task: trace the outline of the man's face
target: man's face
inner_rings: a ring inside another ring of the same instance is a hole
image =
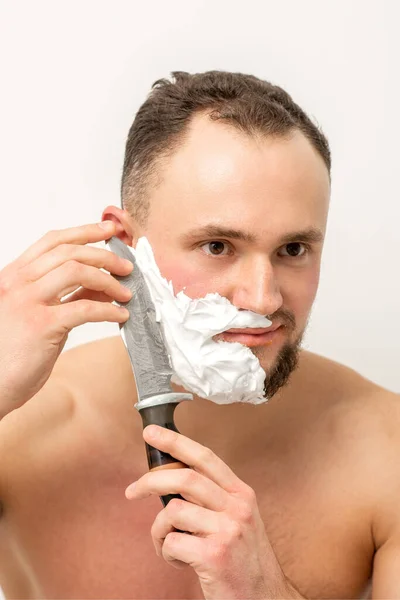
[[[220,122],[213,122],[203,115],[194,119],[184,143],[162,166],[159,185],[151,191],[149,218],[145,228],[138,231],[138,236],[145,235],[151,244],[162,275],[173,282],[175,294],[182,290],[191,298],[202,297],[212,291],[228,298],[236,307],[269,316],[275,326],[282,325],[267,337],[248,336],[241,338],[231,334],[220,334],[219,339],[245,342],[259,359],[267,374],[272,372],[289,348],[295,349],[305,328],[318,285],[322,242],[325,233],[330,188],[328,172],[322,159],[301,132],[293,132],[290,138],[249,137]]]

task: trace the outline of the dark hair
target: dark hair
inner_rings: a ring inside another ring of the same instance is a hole
[[[145,223],[149,211],[148,188],[159,180],[161,162],[170,155],[182,143],[189,124],[194,115],[201,112],[207,112],[212,120],[221,120],[250,135],[285,136],[296,130],[301,131],[321,156],[330,174],[331,159],[328,141],[320,129],[292,99],[290,95],[281,88],[251,75],[219,71],[192,74],[178,71],[172,73],[172,80],[160,79],[155,82],[148,97],[138,110],[127,138],[121,186],[122,204],[139,222]]]

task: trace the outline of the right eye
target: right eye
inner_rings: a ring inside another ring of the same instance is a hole
[[[207,255],[216,256],[226,256],[229,252],[230,249],[227,243],[222,241],[214,240],[215,241],[208,242],[200,246],[204,251]],[[204,249],[208,247],[208,251]]]

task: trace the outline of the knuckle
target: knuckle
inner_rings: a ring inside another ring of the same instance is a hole
[[[256,494],[253,488],[245,484],[244,491],[243,489],[244,496],[250,506],[250,507],[254,506],[257,502]]]
[[[240,523],[247,525],[253,523],[253,509],[252,505],[245,501],[237,502],[235,509],[235,515],[237,519]]]
[[[242,536],[242,530],[240,525],[238,521],[232,520],[228,520],[225,526],[225,530],[227,538],[227,541],[231,540],[232,541],[239,540]]]
[[[175,514],[179,512],[183,509],[184,505],[184,501],[178,498],[175,498],[171,499],[166,508],[171,513]]]
[[[179,538],[180,534],[175,532],[169,532],[166,537],[165,537],[164,544],[163,544],[167,550],[173,548],[179,540]]]
[[[213,461],[215,457],[214,453],[211,449],[207,447],[203,447],[201,451],[200,452],[200,460],[205,463],[209,463]]]
[[[237,489],[238,499],[238,503],[243,501],[253,506],[257,504],[257,498],[254,489],[247,484],[245,482],[241,481]]]
[[[57,251],[61,257],[71,257],[74,253],[74,249],[72,245],[66,243],[62,243],[57,247]]]
[[[95,310],[95,306],[91,301],[86,299],[81,299],[83,300],[79,300],[79,309],[83,317],[88,316],[91,312]]]
[[[0,297],[5,296],[12,290],[13,286],[13,282],[12,282],[11,278],[7,277],[2,274],[0,274]]]
[[[77,275],[79,276],[82,272],[83,268],[82,264],[75,260],[71,259],[64,263],[65,265],[64,269],[65,268],[68,274],[73,276]]]
[[[220,567],[226,560],[228,549],[228,544],[226,540],[219,538],[218,541],[214,541],[209,545],[207,553],[207,563],[215,568],[219,573]]]
[[[58,241],[60,238],[60,230],[58,230],[52,229],[54,230],[49,230],[43,237],[44,240],[54,243]]]
[[[25,312],[27,306],[31,305],[31,298],[29,292],[29,288],[25,285],[26,281],[21,277],[17,277],[14,273],[14,276],[0,274],[0,300],[3,302],[7,302],[12,308],[13,312],[17,311],[21,312],[21,311]]]
[[[199,474],[195,471],[192,469],[185,469],[185,473],[184,478],[187,486],[190,486],[197,483],[199,478]]]

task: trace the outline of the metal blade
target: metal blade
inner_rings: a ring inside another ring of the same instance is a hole
[[[127,276],[120,276],[114,275],[122,284],[130,288],[133,294],[132,299],[125,303],[117,303],[129,309],[130,317],[124,324],[120,325],[122,336],[129,354],[135,377],[139,401],[154,395],[172,392],[170,381],[173,372],[170,366],[169,358],[161,326],[156,320],[156,312],[145,280],[130,249],[120,240],[114,236],[107,242],[111,250],[118,255],[131,261],[135,265],[132,273]]]

